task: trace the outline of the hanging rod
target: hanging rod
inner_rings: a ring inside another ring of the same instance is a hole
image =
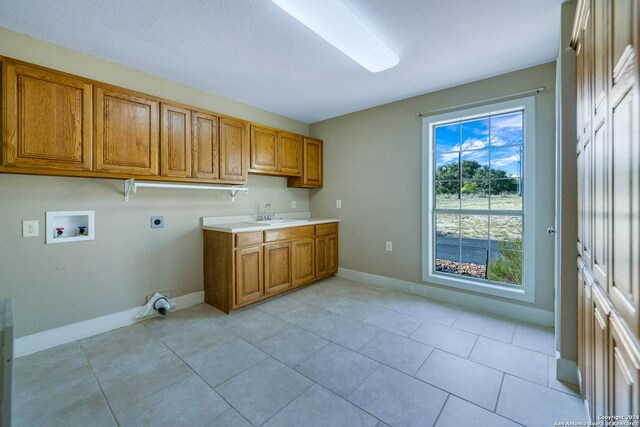
[[[466,107],[501,100],[508,98],[512,98],[533,93],[539,93],[545,90],[545,87],[541,87],[529,90],[497,97],[472,102],[453,106],[440,109],[434,110],[427,112],[421,112],[415,113],[416,117],[420,118],[431,115],[441,112],[458,109],[462,107]]]
[[[135,179],[129,179],[124,181],[124,201],[129,202],[129,196],[132,192],[136,193],[137,188],[163,188],[180,189],[203,190],[216,190],[229,191],[231,194],[232,202],[235,202],[235,197],[238,192],[243,192],[245,196],[249,189],[244,187],[239,187],[235,186],[229,187],[222,186],[200,185],[178,184],[173,183],[151,182],[136,182]]]

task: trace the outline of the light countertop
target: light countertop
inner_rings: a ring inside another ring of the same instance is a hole
[[[255,216],[248,215],[242,216],[212,217],[202,217],[202,229],[216,231],[232,233],[252,232],[293,227],[339,222],[339,219],[321,218],[311,218],[309,212],[282,213],[274,215],[274,221],[283,221],[271,224],[261,223],[257,223]]]

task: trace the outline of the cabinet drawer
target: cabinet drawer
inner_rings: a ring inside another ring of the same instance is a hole
[[[257,245],[262,243],[262,232],[251,232],[247,233],[236,234],[236,238],[235,241],[236,247],[243,247],[248,246]]]
[[[338,223],[331,223],[327,224],[321,224],[316,226],[316,235],[318,236],[322,236],[326,235],[335,234],[338,232]]]
[[[301,227],[295,227],[272,230],[268,230],[264,232],[265,238],[265,243],[277,241],[299,239],[306,238],[314,236],[314,226],[305,226]]]

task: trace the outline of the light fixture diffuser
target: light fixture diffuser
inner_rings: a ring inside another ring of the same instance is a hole
[[[399,57],[357,16],[340,0],[271,0],[277,5],[297,20],[359,64],[371,72],[379,72],[393,67],[399,63]]]

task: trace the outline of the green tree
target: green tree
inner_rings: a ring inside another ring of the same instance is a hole
[[[461,189],[462,192],[469,193],[483,192],[486,194],[489,190],[489,184],[488,179],[491,175],[491,190],[492,194],[498,194],[518,191],[518,180],[509,177],[506,171],[499,169],[491,169],[485,165],[481,165],[478,161],[472,160],[462,160],[461,175],[458,162],[452,162],[441,165],[436,169],[435,177],[437,181],[443,181],[436,188],[436,194],[441,195],[451,195],[458,194],[459,186],[458,182],[461,178],[465,181]],[[473,180],[473,183],[466,180]]]

